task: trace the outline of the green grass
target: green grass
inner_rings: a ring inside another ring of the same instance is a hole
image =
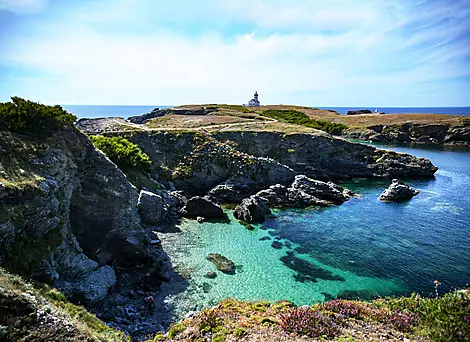
[[[348,128],[345,124],[334,123],[322,120],[316,120],[312,119],[306,114],[302,112],[293,110],[267,110],[263,111],[262,115],[284,122],[299,125],[324,131],[330,134],[336,135],[339,134],[344,130]]]
[[[147,169],[152,163],[149,157],[137,145],[122,137],[107,137],[98,135],[90,137],[95,146],[99,149],[112,161],[120,168],[123,169],[136,168]]]
[[[245,107],[241,105],[229,105],[225,104],[223,105],[218,105],[217,107],[228,110],[236,111],[246,113],[253,113],[255,112],[251,109],[247,107]]]

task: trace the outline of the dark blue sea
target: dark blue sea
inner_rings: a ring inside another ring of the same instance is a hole
[[[342,114],[346,114],[348,111],[353,110],[370,109],[373,113],[377,109],[378,112],[382,112],[386,114],[445,114],[449,115],[470,116],[470,107],[316,107],[322,109],[329,109],[334,110]]]
[[[155,108],[170,108],[174,106],[166,105],[131,106],[106,105],[63,105],[63,108],[81,118],[114,117],[122,117],[126,118],[130,116],[140,115],[149,112]],[[380,112],[385,112],[386,114],[395,113],[420,113],[437,114],[460,115],[470,115],[470,107],[411,107],[413,108],[397,107],[394,108],[390,107],[377,108],[367,107],[318,107],[322,109],[332,109],[342,114],[346,114],[350,110],[369,109],[374,112],[376,108]]]

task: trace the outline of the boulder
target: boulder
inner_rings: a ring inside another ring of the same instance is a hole
[[[199,196],[195,196],[188,200],[187,204],[182,208],[181,213],[185,216],[190,218],[194,218],[201,217],[208,219],[215,219],[224,218],[225,215],[221,207],[208,199]]]
[[[163,218],[163,214],[164,210],[163,205],[163,199],[162,197],[151,192],[142,190],[140,193],[137,206],[141,218],[144,223],[150,225],[156,225],[160,224]]]
[[[262,197],[254,195],[245,199],[235,208],[234,217],[238,219],[249,223],[254,222],[263,222],[267,216],[271,214],[271,211],[268,206],[268,200]]]
[[[227,274],[234,274],[235,272],[235,265],[232,261],[225,257],[219,254],[215,253],[212,253],[208,254],[207,259],[213,263],[219,271],[220,271]]]
[[[379,198],[381,201],[390,202],[394,202],[405,201],[410,199],[418,194],[419,190],[414,189],[407,185],[403,182],[397,179],[393,179],[392,183],[387,189],[383,191]]]
[[[95,303],[103,299],[107,294],[109,289],[115,285],[117,280],[115,274],[114,270],[109,266],[104,266],[99,268],[95,271],[90,273],[87,277],[85,277],[78,282],[74,290],[74,295],[88,303]]]

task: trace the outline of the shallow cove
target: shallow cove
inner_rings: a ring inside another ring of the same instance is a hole
[[[182,232],[165,236],[163,244],[178,272],[190,278],[188,290],[166,301],[174,306],[178,317],[189,311],[212,305],[225,298],[281,300],[286,299],[301,305],[339,297],[369,299],[376,296],[399,295],[417,292],[427,296],[434,292],[434,280],[439,280],[442,284],[439,290],[443,292],[465,286],[470,282],[470,220],[469,216],[470,200],[467,195],[470,191],[470,153],[404,148],[395,147],[391,149],[431,159],[439,168],[435,180],[404,180],[422,192],[408,203],[381,203],[376,199],[391,181],[387,180],[357,180],[343,185],[360,194],[361,198],[352,200],[340,206],[320,209],[275,211],[275,219],[270,220],[250,231],[238,223],[229,211],[230,223],[199,223],[187,220],[180,225]],[[205,273],[216,271],[215,266],[206,259],[208,253],[219,253],[231,259],[237,266],[236,275],[228,275],[218,272],[215,280],[204,277]]]

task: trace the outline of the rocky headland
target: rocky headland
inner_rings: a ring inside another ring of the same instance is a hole
[[[0,125],[0,265],[7,271],[55,288],[73,303],[84,305],[110,326],[126,332],[137,340],[168,327],[172,318],[171,308],[163,300],[170,292],[184,290],[185,279],[174,270],[159,240],[165,232],[178,230],[176,224],[184,216],[194,219],[225,220],[221,205],[229,203],[236,206],[235,216],[246,223],[262,221],[270,215],[270,207],[300,207],[338,205],[354,197],[353,193],[334,183],[357,177],[372,178],[424,177],[432,178],[437,169],[429,160],[347,141],[315,129],[299,132],[267,130],[249,131],[230,126],[228,130],[160,130],[142,125],[140,130],[123,123],[124,119],[112,118],[78,122],[77,127],[64,125],[54,130],[53,134],[20,133]],[[145,167],[136,167],[133,159],[126,164],[114,154],[106,155],[95,147],[88,135],[103,134],[106,144],[121,144],[130,150],[129,155],[145,159]],[[233,265],[221,255],[212,255],[209,259],[227,274],[233,271]],[[180,115],[211,115],[205,112]]]

